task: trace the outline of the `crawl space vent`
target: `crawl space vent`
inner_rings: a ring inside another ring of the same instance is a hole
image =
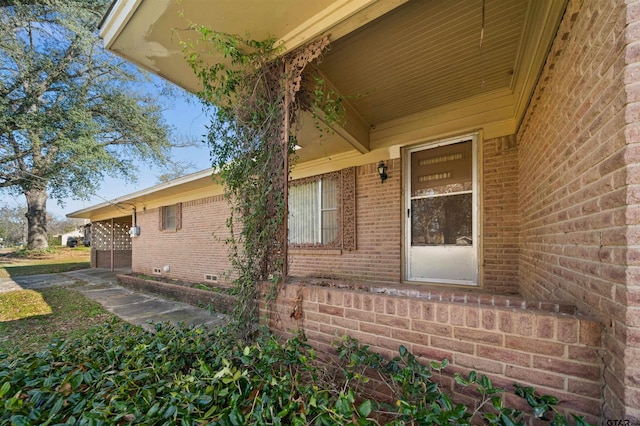
[[[161,268],[153,268],[153,274],[158,274],[159,276],[162,272]]]
[[[205,274],[204,277],[205,281],[212,282],[216,282],[218,281],[218,277],[215,275],[209,274]]]

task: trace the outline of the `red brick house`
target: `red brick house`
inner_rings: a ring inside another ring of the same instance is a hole
[[[322,0],[300,3],[293,0],[190,2],[117,0],[100,28],[108,49],[192,91],[198,87],[177,43],[186,18],[224,32],[278,37],[289,50],[327,35],[332,45],[318,66],[323,75],[343,95],[365,94],[348,100],[346,125],[323,139],[303,127],[290,199],[290,274],[297,278],[284,287],[278,301],[281,331],[302,327],[313,345],[326,349],[339,334],[348,333],[386,354],[393,354],[401,343],[425,359],[451,359],[451,371],[481,370],[500,384],[529,383],[564,400],[563,407],[593,419],[640,419],[640,47],[640,2],[595,0]],[[227,209],[220,187],[211,182],[209,170],[118,199],[69,215],[93,220],[94,266],[129,264],[135,271],[194,280],[224,280],[228,269],[224,244]],[[298,320],[289,319],[289,313],[301,295],[303,316]],[[387,168],[384,182],[377,170],[382,161]],[[96,244],[100,228],[106,245]],[[139,236],[129,237],[130,227],[139,230]]]

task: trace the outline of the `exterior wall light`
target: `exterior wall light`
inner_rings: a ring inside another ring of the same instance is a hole
[[[382,184],[388,178],[387,171],[388,168],[384,161],[381,161],[378,166],[377,169],[379,175],[380,175],[381,180]]]

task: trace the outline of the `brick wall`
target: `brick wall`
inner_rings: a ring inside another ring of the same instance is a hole
[[[292,249],[290,253],[290,274],[294,276],[308,276],[394,283],[401,282],[402,258],[402,183],[401,160],[388,160],[388,179],[382,184],[377,171],[377,162],[356,167],[356,251],[342,250]],[[159,226],[159,213],[157,208],[137,213],[137,222],[141,229],[141,235],[133,239],[133,271],[152,275],[153,268],[171,267],[168,276],[191,281],[202,281],[205,272],[220,275],[229,271],[228,255],[224,240],[229,235],[225,223],[230,211],[222,195],[183,203],[182,208],[182,228],[177,231],[160,231]],[[502,293],[515,293],[517,289],[518,248],[517,221],[517,150],[514,145],[514,136],[483,141],[483,208],[484,290]]]
[[[401,183],[401,172],[400,159],[387,161],[388,179],[382,184],[377,171],[377,163],[356,167],[356,217],[357,249],[352,251],[343,250],[341,254],[334,251],[307,249],[293,250],[289,257],[289,273],[295,276],[316,276],[388,282],[399,282],[401,275],[401,225],[402,217],[400,205],[402,199],[400,191]]]
[[[129,275],[117,275],[118,282],[123,286],[133,290],[148,293],[161,295],[163,297],[197,306],[204,306],[218,313],[231,314],[236,303],[236,298],[223,292],[204,290],[187,286],[141,278]]]
[[[473,400],[460,388],[455,386],[451,376],[455,372],[466,374],[472,370],[488,374],[496,385],[512,389],[513,383],[533,386],[540,392],[557,396],[562,400],[561,411],[584,415],[594,424],[601,415],[602,381],[601,324],[597,321],[566,312],[570,307],[558,304],[538,305],[537,309],[522,309],[527,306],[522,298],[511,296],[466,299],[467,303],[454,302],[455,297],[448,293],[431,292],[428,297],[409,297],[313,286],[303,280],[303,284],[292,284],[281,287],[276,304],[271,305],[271,325],[285,336],[302,327],[311,345],[324,354],[336,354],[332,346],[342,335],[348,334],[389,358],[395,356],[401,344],[425,361],[449,359],[451,363],[442,382],[462,402],[473,404]],[[298,321],[289,317],[301,296],[303,316]]]
[[[518,213],[518,153],[515,135],[483,141],[482,147],[483,169],[482,183],[483,261],[483,286],[485,290],[503,293],[518,293],[519,218]]]
[[[373,281],[399,283],[402,278],[402,224],[403,220],[401,184],[402,180],[401,161],[397,159],[388,161],[388,179],[382,184],[377,171],[377,162],[357,167],[356,184],[357,250],[337,252],[328,250],[293,250],[290,254],[290,274],[294,276],[337,278],[360,281]],[[503,293],[517,293],[518,243],[517,149],[514,136],[484,141],[483,150],[483,230],[484,269],[483,289]]]
[[[625,164],[627,191],[626,198],[627,206],[625,210],[626,220],[626,231],[622,240],[626,242],[626,251],[616,251],[625,258],[627,266],[626,273],[626,288],[620,288],[619,298],[627,303],[626,320],[623,326],[620,322],[616,323],[617,340],[625,343],[623,359],[625,360],[625,371],[621,383],[625,386],[624,399],[627,417],[633,415],[640,423],[640,248],[640,170],[640,52],[638,48],[640,40],[640,1],[627,1],[626,22],[627,26],[625,34],[627,45],[625,54],[626,66],[624,77],[626,85],[627,103],[625,114],[626,127],[625,132],[626,146],[622,155]]]
[[[170,271],[161,275],[196,282],[204,282],[204,274],[212,274],[217,276],[220,282],[224,282],[230,268],[225,240],[229,234],[226,224],[229,213],[228,205],[223,196],[215,196],[188,202],[182,204],[182,214],[181,229],[174,231],[164,231],[160,230],[158,209],[152,209],[137,213],[137,221],[141,229],[140,236],[133,238],[133,254],[132,269],[136,272],[152,275],[154,268],[170,267]]]
[[[625,30],[626,20],[636,21],[640,18],[638,2],[587,1],[572,0],[569,5],[519,133],[519,187],[521,223],[520,268],[520,290],[526,297],[547,300],[560,300],[577,305],[580,311],[595,316],[605,324],[605,413],[608,418],[640,418],[640,320],[637,264],[638,226],[637,191],[632,184],[637,183],[637,172],[632,176],[629,171],[636,171],[638,131],[637,102],[639,97],[637,65],[625,70],[625,60],[635,62],[639,59],[637,22]]]

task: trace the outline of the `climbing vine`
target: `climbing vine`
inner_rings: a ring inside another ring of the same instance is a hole
[[[225,194],[231,206],[231,215],[227,223],[231,232],[227,242],[230,249],[230,259],[235,276],[234,289],[239,301],[233,315],[244,333],[249,333],[259,317],[259,283],[269,281],[275,286],[286,276],[287,235],[285,218],[287,184],[296,142],[294,132],[300,112],[304,110],[317,111],[314,99],[320,99],[318,79],[304,73],[306,66],[319,57],[329,42],[323,39],[287,54],[277,47],[274,39],[258,41],[236,35],[223,34],[200,26],[194,28],[199,36],[196,41],[182,44],[188,62],[201,83],[200,97],[213,106],[214,118],[209,129],[208,140],[211,150],[213,166],[225,188]],[[206,57],[224,57],[213,65],[207,64]],[[335,103],[331,103],[331,117],[336,117]]]

